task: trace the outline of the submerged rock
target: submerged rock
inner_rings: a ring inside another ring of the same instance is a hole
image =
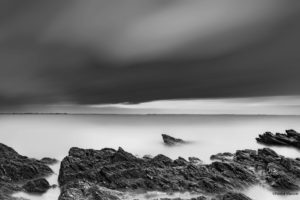
[[[51,169],[41,161],[23,156],[19,154],[12,148],[0,143],[0,199],[6,200],[15,199],[10,196],[13,192],[19,191],[23,188],[18,185],[24,182],[48,175],[53,173]]]
[[[173,146],[171,145],[181,144],[185,143],[185,141],[181,139],[175,138],[166,134],[162,134],[163,142],[168,145]]]
[[[24,188],[26,192],[31,193],[36,193],[40,194],[44,193],[50,188],[51,188],[50,184],[49,183],[46,179],[42,178],[39,178],[39,179],[28,181],[24,186],[23,184],[23,188]]]
[[[292,130],[286,130],[286,132],[285,134],[279,133],[274,134],[270,132],[266,132],[258,137],[257,139],[256,137],[257,142],[268,145],[287,146],[293,147],[300,148],[300,133],[296,132],[297,131],[290,129]]]

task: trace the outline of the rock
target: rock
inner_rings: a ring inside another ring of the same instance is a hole
[[[264,148],[257,151],[249,150],[239,151],[238,150],[234,156],[234,161],[242,164],[246,166],[250,166],[254,167],[257,172],[260,171],[263,173],[258,173],[261,179],[265,180],[273,189],[278,190],[298,190],[299,188],[298,184],[297,184],[300,180],[300,161],[294,159],[286,158],[277,154],[276,152],[268,148]]]
[[[48,165],[52,165],[57,163],[59,161],[53,158],[45,157],[40,160],[40,161],[45,164]]]
[[[214,155],[216,160],[210,164],[195,164],[196,158],[185,159],[180,157],[175,160],[173,160],[164,155],[160,154],[152,158],[150,156],[143,158],[139,158],[121,148],[117,150],[106,148],[100,150],[71,148],[68,156],[62,160],[59,176],[59,185],[63,188],[61,200],[70,200],[73,195],[78,197],[87,193],[90,199],[91,193],[89,188],[93,188],[92,192],[98,194],[97,199],[105,199],[107,194],[100,192],[107,189],[112,192],[123,191],[136,191],[143,192],[152,191],[175,192],[191,192],[213,196],[218,200],[228,199],[237,200],[248,200],[251,199],[242,194],[233,192],[234,191],[245,189],[253,185],[261,183],[269,185],[274,191],[283,191],[300,190],[298,184],[300,180],[300,163],[299,159],[285,158],[269,148],[254,150],[249,149],[239,150],[234,153],[221,153]],[[119,193],[115,198],[121,198]],[[295,135],[292,131],[290,134]]]
[[[250,198],[243,194],[239,193],[232,192],[228,192],[228,193],[221,195],[217,196],[216,199],[217,200],[251,200]]]
[[[175,138],[166,134],[162,134],[162,137],[165,144],[168,145],[172,146],[178,144],[182,144],[186,142],[181,139]]]
[[[99,186],[93,183],[86,181],[72,181],[62,187],[61,188],[61,193],[59,197],[59,200],[120,200],[124,196],[122,192],[120,192],[113,190],[108,189],[104,187]]]
[[[68,156],[62,160],[59,176],[59,181],[60,185],[63,189],[64,197],[68,194],[72,194],[81,195],[80,192],[86,193],[86,189],[78,190],[78,184],[73,184],[80,182],[87,182],[95,184],[96,187],[107,188],[112,190],[139,191],[187,192],[185,191],[214,194],[219,194],[236,189],[242,189],[258,182],[254,173],[240,164],[236,163],[227,163],[215,162],[209,165],[195,165],[191,162],[181,158],[173,160],[161,154],[151,158],[144,159],[138,158],[120,148],[116,150],[106,148],[101,150],[71,148]]]
[[[286,130],[286,133],[284,134],[278,133],[274,134],[270,132],[266,132],[258,137],[257,139],[256,137],[257,142],[268,145],[288,146],[293,147],[300,148],[300,133],[299,133],[294,130]]]
[[[18,185],[24,182],[39,178],[43,176],[49,175],[53,173],[51,169],[41,161],[23,156],[19,154],[12,148],[0,143],[0,193],[1,199],[15,199],[10,196],[13,192],[19,191],[23,188]]]
[[[183,158],[182,157],[178,157],[177,159],[173,161],[175,165],[181,166],[185,166],[189,164],[189,162]]]
[[[31,193],[36,193],[40,194],[44,193],[50,188],[51,188],[50,184],[49,183],[46,179],[42,178],[37,179],[33,180],[27,182],[23,187],[24,188],[26,192]]]

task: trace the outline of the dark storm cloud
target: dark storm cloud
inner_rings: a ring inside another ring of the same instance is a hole
[[[20,1],[1,1],[0,32],[0,103],[3,107],[27,104],[71,103],[90,104],[129,102],[133,103],[161,99],[227,97],[280,95],[300,94],[299,87],[300,41],[299,2],[291,0],[223,0],[197,1],[151,0],[114,2],[110,1],[54,1],[29,1],[25,4]]]

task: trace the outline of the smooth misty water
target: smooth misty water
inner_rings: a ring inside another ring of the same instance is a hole
[[[36,158],[49,157],[60,159],[67,155],[69,148],[75,146],[85,148],[89,148],[100,149],[106,147],[117,148],[120,146],[126,150],[136,155],[141,156],[147,154],[154,155],[162,153],[174,159],[181,155],[183,157],[196,156],[208,164],[210,155],[222,152],[234,152],[239,149],[255,149],[265,147],[256,143],[255,138],[259,134],[265,131],[282,132],[286,129],[292,128],[300,131],[300,117],[294,116],[203,116],[199,115],[195,116],[181,115],[148,115],[143,116],[127,115],[0,115],[0,142],[9,145],[15,149],[21,154]],[[246,194],[254,199],[260,200],[295,200],[300,198],[300,195],[294,195],[284,196],[276,195],[264,188],[258,186],[245,191]],[[190,144],[173,147],[167,147],[162,143],[161,134],[166,133],[186,140],[191,142]],[[32,200],[56,200],[60,190],[57,188],[52,190],[41,196],[36,196],[19,193],[15,196],[27,197]],[[291,148],[271,147],[280,154],[293,158],[300,157],[300,151]],[[156,192],[138,196],[143,198],[152,197],[156,197],[162,194]],[[57,183],[57,174],[47,178],[53,184]],[[52,167],[58,174],[59,164]],[[185,197],[186,194],[179,194]]]

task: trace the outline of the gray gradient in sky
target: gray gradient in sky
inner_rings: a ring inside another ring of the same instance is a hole
[[[21,106],[29,104],[93,104],[130,102],[131,103],[165,99],[239,97],[252,96],[287,95],[299,94],[300,53],[300,2],[296,0],[203,0],[192,1],[166,0],[124,0],[120,1],[92,0],[41,1],[37,0],[26,1],[8,0],[0,2],[0,107],[4,108]]]

